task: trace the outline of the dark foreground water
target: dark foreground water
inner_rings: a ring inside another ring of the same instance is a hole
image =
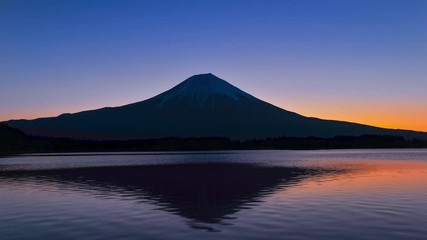
[[[427,239],[427,150],[340,150],[336,151],[258,151],[124,154],[23,156],[0,158],[0,240],[14,239],[388,239]]]

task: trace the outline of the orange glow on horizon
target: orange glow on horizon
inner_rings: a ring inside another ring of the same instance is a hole
[[[386,128],[410,130],[427,132],[427,107],[424,109],[418,105],[407,103],[383,103],[379,102],[375,103],[371,103],[361,102],[357,103],[351,102],[330,102],[312,101],[309,100],[305,101],[298,101],[298,104],[283,104],[271,101],[267,101],[275,105],[284,109],[298,113],[308,117],[314,117],[329,120],[335,120],[351,122]],[[48,117],[55,117],[64,113],[75,113],[89,110],[98,109],[104,107],[101,103],[96,105],[80,107],[68,107],[67,110],[61,110],[47,109],[43,111],[22,113],[18,112],[10,113],[7,115],[0,115],[0,121],[5,121],[17,119],[32,119]],[[119,104],[118,106],[126,104]]]
[[[335,103],[329,102],[310,102],[297,102],[300,104],[295,104],[292,106],[286,106],[286,104],[276,104],[277,106],[303,115],[309,117],[314,117],[329,120],[337,120],[357,123],[379,127],[394,129],[401,129],[427,132],[427,107],[422,107],[418,105],[407,103],[388,103],[377,102],[372,103],[360,102],[361,103],[347,102]]]

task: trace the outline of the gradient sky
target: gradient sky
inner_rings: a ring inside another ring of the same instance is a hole
[[[427,0],[338,0],[334,1],[322,0],[207,1],[88,1],[0,0],[0,120],[54,116],[61,113],[121,105],[146,99],[170,88],[192,75],[210,72],[257,97],[281,107],[308,116],[351,121],[385,127],[427,131]]]

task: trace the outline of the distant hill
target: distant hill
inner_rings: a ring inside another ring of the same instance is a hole
[[[29,141],[30,137],[27,136],[23,133],[6,125],[2,124],[0,124],[0,153],[9,152],[15,152],[21,150],[30,148],[29,147]]]
[[[98,109],[71,114],[64,114],[57,117],[43,118],[32,120],[15,120],[4,122],[9,126],[35,136],[55,137],[79,139],[104,140],[122,140],[176,137],[186,138],[191,137],[223,137],[242,140],[246,139],[276,137],[314,137],[329,138],[337,136],[386,135],[401,136],[411,139],[415,138],[427,140],[427,133],[403,130],[386,129],[349,122],[325,120],[307,117],[285,110],[263,101],[243,91],[212,74],[199,74],[191,77],[169,90],[147,100],[119,107]]]

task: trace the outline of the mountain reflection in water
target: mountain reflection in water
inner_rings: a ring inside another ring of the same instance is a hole
[[[321,174],[332,174],[338,172],[316,169],[310,169],[294,167],[273,167],[254,164],[232,163],[213,163],[193,164],[176,164],[137,166],[99,167],[42,170],[28,171],[11,171],[3,172],[1,178],[17,180],[34,180],[64,185],[70,185],[74,188],[89,190],[95,190],[96,194],[107,197],[116,194],[152,202],[165,211],[170,212],[194,221],[190,225],[194,228],[202,228],[196,223],[214,223],[219,224],[223,220],[242,209],[250,208],[260,202],[264,196],[296,184],[306,178]]]

